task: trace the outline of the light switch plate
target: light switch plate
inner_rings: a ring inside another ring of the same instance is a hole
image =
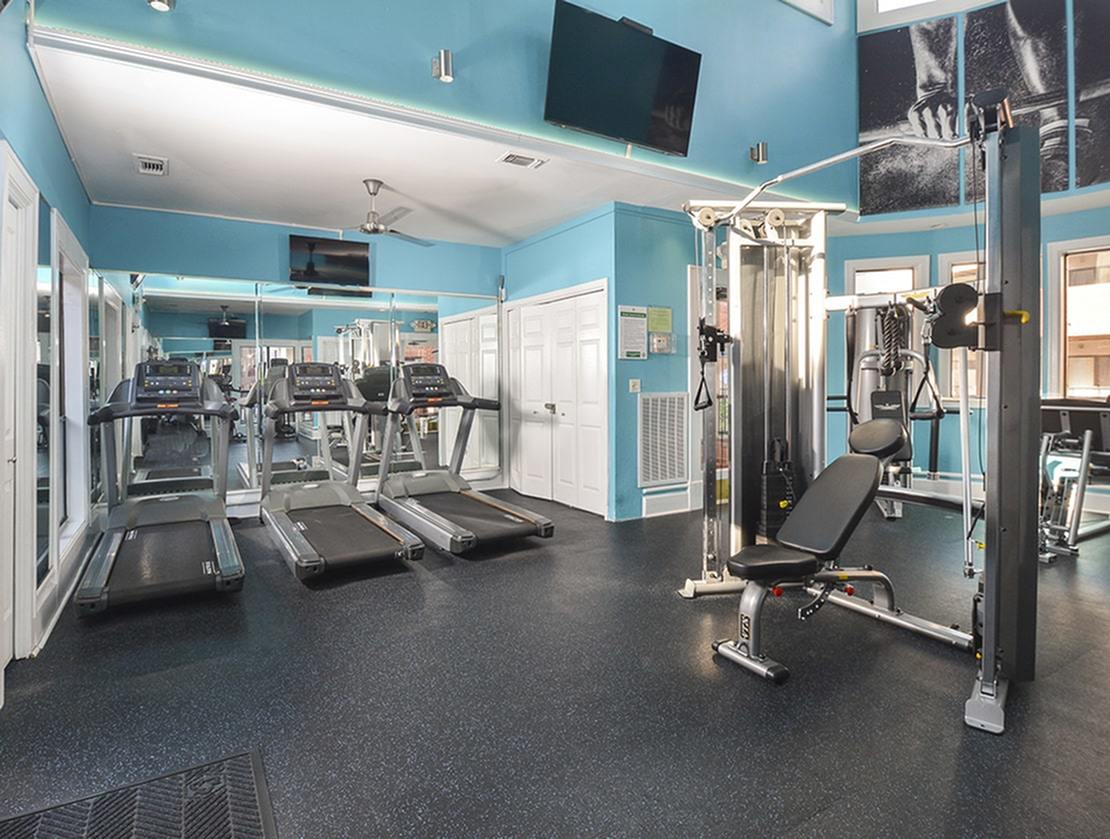
[[[637,378],[632,378],[628,380],[629,393],[641,393],[641,380]]]

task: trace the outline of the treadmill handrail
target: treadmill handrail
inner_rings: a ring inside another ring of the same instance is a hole
[[[121,419],[136,417],[180,415],[195,416],[213,416],[229,420],[239,419],[239,412],[235,405],[227,402],[214,403],[169,402],[137,404],[128,402],[107,404],[90,413],[87,422],[91,425],[112,422]]]
[[[264,416],[272,420],[291,413],[338,412],[346,412],[360,414],[376,414],[384,416],[388,413],[387,404],[379,402],[364,402],[360,404],[355,404],[348,401],[338,402],[331,402],[326,399],[288,402],[270,401],[264,407]]]
[[[498,399],[479,397],[464,392],[448,397],[416,398],[400,395],[391,396],[388,406],[388,412],[408,416],[416,409],[425,408],[442,408],[459,407],[465,410],[484,410],[499,411],[501,406]]]

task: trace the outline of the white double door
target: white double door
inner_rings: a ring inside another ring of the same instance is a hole
[[[518,367],[513,398],[514,441],[512,474],[515,487],[524,494],[552,500],[602,515],[607,513],[608,480],[606,292],[598,291],[517,309],[518,325]]]

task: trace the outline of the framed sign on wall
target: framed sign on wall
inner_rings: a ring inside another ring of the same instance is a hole
[[[834,23],[834,10],[835,0],[784,0],[782,1],[796,8],[831,25]]]

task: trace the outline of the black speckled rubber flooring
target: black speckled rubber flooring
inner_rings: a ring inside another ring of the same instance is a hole
[[[261,748],[281,837],[524,836],[1106,836],[1110,815],[1110,540],[1087,543],[1079,560],[1041,569],[1039,681],[1011,692],[1007,734],[997,737],[965,727],[961,714],[975,671],[969,655],[830,606],[804,625],[795,620],[793,599],[768,605],[768,651],[793,669],[789,683],[777,687],[712,656],[710,642],[733,632],[735,597],[682,601],[673,592],[698,566],[700,531],[697,514],[615,524],[555,505],[520,499],[556,521],[556,536],[521,551],[453,558],[431,552],[410,568],[399,564],[303,586],[292,577],[262,527],[246,520],[235,527],[248,575],[241,595],[202,597],[122,610],[85,625],[67,612],[42,655],[9,667],[7,705],[0,713],[0,817],[62,802],[237,751]],[[848,551],[893,575],[904,609],[941,621],[967,623],[972,584],[962,578],[958,518],[938,511],[909,508],[906,520],[891,524],[870,513]]]

